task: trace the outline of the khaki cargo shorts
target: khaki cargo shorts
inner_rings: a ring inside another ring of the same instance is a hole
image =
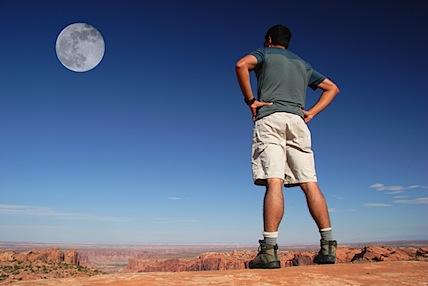
[[[283,112],[276,112],[260,119],[256,121],[253,132],[252,151],[252,166],[253,180],[256,185],[266,185],[266,178],[283,178],[285,186],[291,186],[305,182],[317,182],[314,160],[314,156],[311,147],[311,134],[304,120],[299,116],[291,113]]]

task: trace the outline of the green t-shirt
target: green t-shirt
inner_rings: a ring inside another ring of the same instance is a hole
[[[272,106],[264,106],[257,110],[256,120],[266,116],[275,112],[287,112],[296,114],[303,117],[303,113],[301,109],[305,107],[306,93],[306,89],[308,86],[315,90],[317,87],[326,77],[312,68],[312,66],[287,49],[277,48],[262,48],[249,53],[257,58],[257,64],[255,70],[257,81],[257,99],[261,101],[272,102]]]

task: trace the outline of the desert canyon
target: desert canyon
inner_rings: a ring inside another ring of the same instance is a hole
[[[49,247],[42,245],[1,245],[0,254],[0,285],[63,285],[67,286],[78,285],[116,285],[120,286],[135,285],[375,285],[428,285],[428,243],[413,243],[405,246],[397,244],[388,245],[374,244],[359,246],[340,246],[337,251],[337,265],[313,265],[313,259],[317,249],[309,247],[284,248],[279,252],[282,268],[273,270],[248,270],[248,263],[257,253],[256,249],[219,246],[163,246],[117,247],[76,246],[75,248]]]

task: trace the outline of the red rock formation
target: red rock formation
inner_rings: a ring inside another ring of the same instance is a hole
[[[0,262],[10,262],[15,260],[15,255],[17,254],[13,251],[7,251],[0,253]]]
[[[397,248],[407,253],[409,256],[414,257],[415,257],[418,249],[414,247],[399,247]]]
[[[347,248],[338,247],[336,253],[336,262],[339,263],[347,263],[351,262],[355,255],[356,254],[362,251],[361,250],[361,249],[354,248],[350,248],[346,247]]]
[[[64,254],[64,262],[69,264],[76,265],[80,265],[79,260],[79,256],[77,251],[73,249],[69,250],[67,250]]]
[[[305,252],[305,253],[296,253],[291,261],[292,266],[297,266],[310,265],[314,264],[313,260],[314,260],[315,253],[310,253]]]
[[[49,264],[52,264],[64,262],[70,264],[77,265],[79,264],[77,251],[73,250],[68,250],[65,255],[60,249],[54,248],[49,248],[47,249],[36,249],[28,251],[17,253],[13,251],[7,251],[0,253],[0,262],[11,262],[15,261],[23,263],[26,262],[32,263],[37,262],[41,262]]]
[[[248,268],[248,262],[258,253],[255,251],[245,251],[237,251],[221,253],[213,252],[204,253],[197,257],[184,259],[158,259],[154,260],[146,259],[130,259],[128,264],[127,271],[147,272],[158,271],[170,271],[174,272],[185,271],[197,271],[216,270],[239,269],[243,269]],[[283,267],[288,267],[293,265],[292,260],[295,256],[293,253],[280,251],[279,256]]]
[[[47,263],[58,263],[64,261],[64,253],[62,252],[58,249],[54,248],[49,248],[51,249],[42,249],[32,250],[25,252],[19,253],[15,255],[15,259],[18,261],[23,262],[35,262],[37,261]]]
[[[132,272],[172,271],[170,272],[191,271],[214,270],[241,269],[248,268],[248,262],[258,253],[254,251],[243,250],[223,253],[211,252],[202,254],[198,257],[182,259],[142,259],[134,258],[129,260],[126,271]],[[390,261],[413,260],[418,259],[415,257],[420,257],[420,260],[428,260],[428,248],[421,248],[417,250],[411,247],[403,248],[395,248],[380,246],[369,246],[362,249],[343,247],[337,248],[337,263],[343,263],[373,261]],[[317,252],[315,251],[279,251],[279,256],[282,267],[309,265],[314,264],[313,260]]]
[[[419,260],[428,261],[428,247],[421,247],[423,248],[419,248],[416,252],[415,257],[416,255],[416,260]]]
[[[352,262],[365,261],[394,261],[407,260],[411,260],[415,258],[413,255],[413,257],[407,252],[402,249],[398,248],[394,248],[379,246],[368,246],[363,248],[361,252],[356,254],[352,260]]]
[[[35,249],[18,253],[14,251],[0,251],[0,284],[21,280],[29,280],[51,278],[61,278],[73,276],[90,276],[100,273],[95,269],[79,266],[78,253],[74,250],[68,250],[65,254],[57,248],[49,248],[47,249]]]

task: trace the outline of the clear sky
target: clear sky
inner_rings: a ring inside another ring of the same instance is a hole
[[[1,0],[0,6],[0,240],[52,242],[135,243],[255,243],[261,238],[263,188],[252,185],[250,159],[252,122],[235,77],[234,65],[237,59],[262,45],[264,33],[270,26],[280,23],[287,25],[294,34],[289,48],[339,85],[341,92],[331,106],[310,123],[319,182],[329,203],[335,236],[339,242],[357,242],[379,240],[428,239],[428,179],[426,70],[428,65],[426,30],[428,23],[422,1],[213,1],[39,1]],[[55,40],[63,28],[73,22],[88,22],[100,31],[106,43],[106,54],[98,67],[86,73],[75,73],[62,66],[55,54]],[[280,228],[279,244],[317,243],[319,239],[316,227],[309,215],[303,195],[298,188],[286,189],[286,213]],[[308,106],[317,99],[320,92],[308,91]]]

